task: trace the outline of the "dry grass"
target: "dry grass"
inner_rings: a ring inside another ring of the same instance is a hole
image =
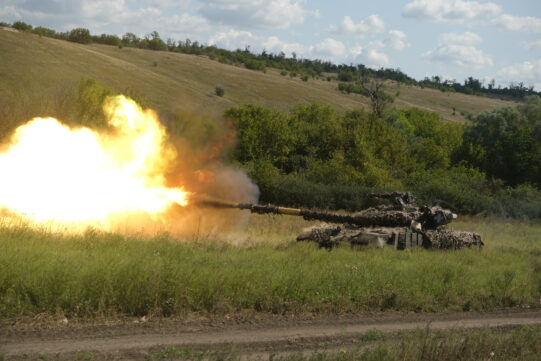
[[[316,102],[328,104],[340,112],[368,105],[368,98],[352,94],[341,94],[337,89],[337,83],[311,79],[306,83],[300,79],[281,76],[278,70],[270,69],[264,73],[224,64],[199,56],[99,45],[84,45],[42,37],[32,34],[0,31],[0,79],[0,98],[22,93],[27,97],[40,99],[44,96],[75,85],[83,77],[91,77],[122,92],[130,89],[139,92],[149,101],[149,105],[159,110],[173,113],[179,111],[197,114],[201,116],[221,117],[224,109],[236,105],[251,103],[287,110],[295,104]],[[515,103],[482,97],[445,93],[435,90],[401,86],[389,83],[389,92],[394,95],[398,90],[400,94],[394,105],[399,108],[409,108],[413,106],[440,113],[445,119],[456,120],[464,119],[459,113],[472,113],[507,105],[514,107]],[[217,83],[225,86],[225,97],[218,97],[213,93]],[[456,107],[456,116],[451,114]]]

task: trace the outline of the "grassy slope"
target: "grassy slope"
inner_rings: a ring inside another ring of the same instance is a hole
[[[259,104],[285,110],[298,103],[318,102],[332,105],[338,112],[369,105],[366,96],[340,94],[337,90],[337,83],[320,80],[303,81],[297,78],[282,77],[276,69],[270,69],[266,74],[213,61],[205,57],[154,51],[98,45],[83,45],[22,33],[0,30],[0,98],[19,100],[21,96],[43,102],[49,97],[73,87],[81,77],[91,77],[120,91],[131,89],[143,95],[154,108],[168,112],[185,111],[204,116],[219,117],[227,107],[249,103]],[[446,93],[434,90],[390,84],[389,93],[401,92],[394,105],[399,108],[408,108],[414,106],[439,113],[449,120],[464,120],[460,113],[472,113],[516,103],[488,98]],[[225,86],[226,92],[223,99],[214,95],[214,87],[219,84]],[[58,99],[49,104],[29,108],[55,108]],[[456,107],[456,116],[451,114]]]

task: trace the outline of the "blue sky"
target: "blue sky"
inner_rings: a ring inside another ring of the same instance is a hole
[[[100,0],[0,0],[0,21],[9,22],[21,20],[36,26],[40,25],[62,31],[85,26],[94,34],[104,33],[122,35],[128,31],[143,36],[156,29],[164,40],[168,38],[179,40],[190,39],[231,49],[250,47],[254,51],[284,52],[289,56],[294,51],[298,57],[327,59],[337,63],[360,63],[373,67],[387,67],[398,68],[417,79],[437,75],[462,81],[470,76],[504,85],[521,82],[541,90],[541,0],[493,0],[489,1],[449,0],[314,1],[306,0]]]

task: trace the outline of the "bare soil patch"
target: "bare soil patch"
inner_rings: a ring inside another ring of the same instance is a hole
[[[69,358],[76,352],[93,352],[99,354],[114,355],[119,358],[144,359],[154,350],[164,346],[187,347],[206,350],[213,349],[219,350],[225,347],[232,347],[239,351],[260,353],[301,351],[324,345],[328,348],[346,347],[357,342],[370,330],[377,330],[384,335],[391,335],[403,331],[414,331],[428,327],[432,330],[464,330],[487,327],[494,328],[541,324],[541,310],[505,310],[496,312],[484,313],[407,314],[402,313],[359,315],[347,315],[312,318],[308,317],[298,318],[291,316],[271,316],[261,317],[256,321],[231,317],[218,320],[173,320],[169,319],[131,320],[118,321],[112,324],[91,324],[76,322],[57,322],[46,327],[42,324],[30,326],[25,324],[4,325],[0,331],[0,350],[7,358],[18,355],[34,358],[52,355],[57,359]]]

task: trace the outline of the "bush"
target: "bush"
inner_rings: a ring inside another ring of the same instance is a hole
[[[351,71],[347,70],[342,70],[338,75],[338,80],[342,81],[347,82],[353,81],[354,77],[354,75]]]
[[[89,30],[84,28],[75,28],[69,33],[68,40],[72,42],[75,42],[83,44],[87,44],[91,43],[92,39]]]
[[[79,116],[77,121],[79,125],[90,127],[107,127],[107,122],[103,110],[103,104],[105,99],[109,96],[115,94],[112,89],[102,86],[99,82],[92,78],[87,78],[80,81],[77,92],[76,104]]]
[[[219,85],[218,84],[215,88],[215,93],[216,95],[221,97],[224,96],[225,92],[225,90],[223,86]]]
[[[39,26],[41,27],[35,27],[31,32],[40,36],[44,36],[48,37],[55,38],[57,34],[56,31],[48,28],[43,27]]]
[[[247,69],[254,70],[266,71],[265,63],[260,61],[254,60],[247,60],[244,64]]]
[[[287,71],[283,70],[280,72],[280,75],[285,76],[287,75]]]
[[[409,176],[406,181],[406,185],[413,191],[418,199],[418,203],[425,204],[431,204],[438,199],[444,201],[441,205],[461,214],[472,214],[489,213],[499,215],[506,215],[500,202],[492,196],[490,183],[486,179],[485,174],[476,170],[462,166],[458,166],[447,170],[435,170],[419,171]]]
[[[12,28],[14,28],[20,31],[24,31],[25,32],[30,31],[32,30],[32,26],[21,21],[17,21],[13,23]]]

